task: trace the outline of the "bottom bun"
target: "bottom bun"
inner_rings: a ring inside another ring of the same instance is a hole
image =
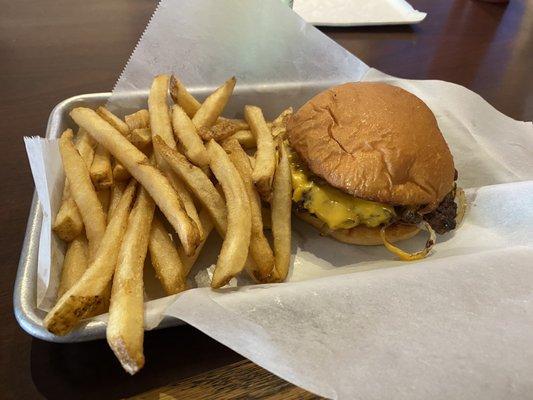
[[[296,215],[301,219],[307,222],[319,230],[322,234],[330,236],[341,242],[359,245],[382,245],[383,242],[380,236],[380,227],[371,228],[363,225],[359,225],[350,229],[341,229],[333,230],[329,229],[325,223],[308,212],[296,212]],[[387,228],[386,233],[387,239],[391,242],[396,242],[409,239],[416,235],[420,230],[417,226],[395,223]]]

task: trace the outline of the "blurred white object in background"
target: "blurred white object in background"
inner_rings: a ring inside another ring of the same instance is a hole
[[[408,3],[402,0],[294,0],[293,10],[302,17],[305,21],[314,25],[323,26],[354,26],[377,25],[412,24],[419,23],[425,18],[427,14],[416,10]]]

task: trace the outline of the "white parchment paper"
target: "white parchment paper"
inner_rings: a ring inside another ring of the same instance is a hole
[[[146,302],[146,329],[154,328],[165,314],[180,318],[283,378],[325,397],[351,399],[450,399],[525,399],[533,393],[533,154],[533,124],[516,121],[500,113],[473,92],[448,82],[404,80],[392,77],[370,68],[306,23],[278,1],[163,0],[118,81],[109,106],[126,111],[146,105],[143,98],[154,74],[174,72],[192,89],[213,88],[233,74],[239,79],[231,110],[237,110],[243,101],[261,104],[271,115],[288,104],[300,105],[322,87],[351,80],[383,81],[406,88],[424,100],[436,115],[440,127],[451,148],[470,205],[462,226],[456,232],[441,236],[432,256],[414,263],[397,262],[384,248],[346,245],[318,235],[310,226],[295,219],[293,233],[293,264],[287,284],[246,286],[218,291],[202,288]],[[51,257],[50,219],[56,215],[63,177],[55,142],[39,139],[26,139],[28,153],[44,215],[40,246],[38,295],[42,309],[48,309],[55,296],[60,259]],[[221,241],[212,234],[193,273],[199,273],[215,261]],[[147,290],[147,300],[156,298],[160,292]],[[410,245],[420,245],[424,238],[415,238]]]

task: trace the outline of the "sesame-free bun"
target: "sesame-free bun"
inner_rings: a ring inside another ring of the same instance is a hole
[[[314,174],[322,178],[331,185],[356,197],[393,205],[419,206],[427,204],[426,211],[433,210],[453,187],[454,177],[454,165],[452,156],[437,124],[436,118],[426,104],[416,96],[398,87],[382,83],[348,83],[328,89],[312,98],[293,115],[288,122],[287,128],[290,144]]]
[[[319,230],[323,234],[329,236],[341,242],[358,245],[384,245],[380,235],[380,231],[381,227],[372,228],[361,225],[348,229],[339,229],[333,230],[329,229],[325,223],[313,215],[307,212],[297,211],[296,215]],[[396,223],[386,228],[386,236],[389,242],[395,242],[409,239],[416,235],[421,230],[415,225],[409,225]]]

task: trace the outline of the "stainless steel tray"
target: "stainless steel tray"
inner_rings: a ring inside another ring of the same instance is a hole
[[[53,335],[44,328],[42,322],[46,313],[36,308],[36,285],[39,238],[42,220],[42,213],[36,193],[34,193],[21,254],[14,290],[14,310],[17,321],[26,332],[37,338],[48,341],[62,343],[79,342],[105,338],[105,322],[99,321],[90,321],[83,324],[69,335],[63,336]],[[271,118],[287,106],[299,107],[304,100],[331,85],[335,82],[313,82],[305,85],[292,83],[269,85],[245,86],[237,87],[225,114],[230,117],[241,116],[244,104],[255,104],[261,106],[265,112],[266,116]],[[94,107],[107,103],[111,93],[95,93],[76,96],[67,99],[58,104],[52,111],[48,121],[46,133],[46,138],[58,138],[63,130],[69,127],[75,127],[68,114],[71,109],[78,106]],[[140,92],[135,95],[134,101],[126,101],[127,104],[146,108],[147,93]],[[179,319],[165,316],[156,329],[183,324]],[[190,91],[202,100],[214,88],[198,88]],[[126,108],[121,110],[124,114],[135,110]]]

